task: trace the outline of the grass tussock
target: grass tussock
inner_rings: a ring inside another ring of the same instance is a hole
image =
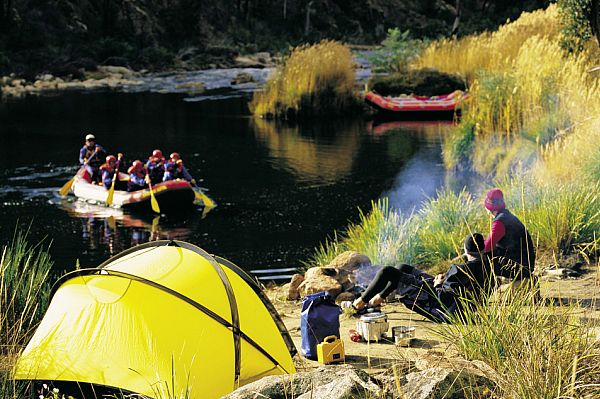
[[[594,333],[581,309],[574,305],[564,307],[544,305],[535,300],[535,287],[523,283],[520,287],[502,292],[483,302],[474,302],[466,298],[461,299],[471,306],[463,306],[462,321],[457,319],[451,323],[439,325],[436,330],[440,337],[450,344],[459,354],[468,359],[482,361],[494,371],[499,398],[520,398],[597,397],[600,393],[600,387],[597,383],[600,376],[600,347]]]
[[[429,201],[419,212],[407,215],[390,208],[386,198],[373,204],[372,211],[366,214],[361,212],[359,222],[349,226],[345,232],[337,234],[318,249],[307,264],[312,265],[326,265],[336,256],[345,251],[352,250],[366,254],[374,264],[387,265],[396,265],[402,263],[416,264],[442,267],[450,259],[462,253],[462,244],[467,234],[477,231],[481,232],[486,225],[486,217],[482,207],[466,190],[458,194],[445,190],[438,193],[436,198]]]
[[[355,75],[354,64],[350,49],[339,42],[325,40],[317,44],[296,47],[273,74],[261,92],[256,92],[250,106],[252,111],[255,115],[285,119],[299,117],[339,114],[346,112],[357,104],[357,99],[353,91],[355,82]]]
[[[11,381],[10,373],[20,351],[32,334],[35,327],[40,320],[48,304],[50,287],[48,280],[48,276],[53,264],[47,249],[40,244],[30,245],[27,240],[28,231],[17,230],[11,243],[5,245],[1,248],[0,269],[0,397],[9,399],[25,398],[26,382]]]

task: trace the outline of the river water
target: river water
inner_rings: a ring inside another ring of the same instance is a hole
[[[188,241],[238,264],[245,269],[299,267],[332,233],[359,219],[359,208],[368,211],[373,201],[387,195],[393,205],[408,211],[445,184],[446,177],[441,162],[441,139],[450,126],[442,122],[391,122],[378,124],[360,117],[318,122],[302,126],[277,123],[251,118],[247,105],[250,95],[246,90],[193,97],[186,94],[139,90],[135,92],[76,92],[6,101],[0,105],[0,245],[11,239],[17,225],[28,229],[31,243],[45,239],[59,272],[71,270],[78,264],[82,267],[94,267],[109,257],[136,244],[156,239],[178,239]],[[179,151],[189,169],[219,206],[203,217],[200,210],[174,217],[133,214],[58,196],[57,190],[76,173],[78,151],[87,132],[95,133],[98,142],[112,153],[123,152],[128,160],[145,159],[153,149],[160,148],[165,153]]]

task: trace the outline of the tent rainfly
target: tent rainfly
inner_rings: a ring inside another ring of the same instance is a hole
[[[51,303],[37,330],[18,360],[13,373],[15,379],[27,380],[87,383],[142,394],[152,398],[176,397],[217,398],[229,393],[238,387],[268,375],[295,373],[292,357],[296,350],[287,330],[272,305],[255,283],[245,272],[227,260],[212,256],[196,246],[184,242],[163,240],[136,246],[113,257],[94,269],[82,269],[66,274],[54,285]]]

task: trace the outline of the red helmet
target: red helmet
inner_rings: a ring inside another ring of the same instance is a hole
[[[107,156],[105,160],[106,160],[106,163],[112,163],[116,162],[116,157],[112,155],[108,155],[110,156]]]
[[[134,170],[138,170],[143,169],[143,163],[139,160],[135,160],[132,164],[132,166]]]
[[[155,149],[152,153],[152,157],[162,159],[163,157],[162,151],[159,149]]]
[[[174,152],[170,154],[170,159],[172,160],[176,160],[174,161],[181,159],[179,153],[175,152]]]

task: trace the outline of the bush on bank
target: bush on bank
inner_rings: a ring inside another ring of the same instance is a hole
[[[288,119],[323,116],[338,115],[345,113],[357,106],[358,101],[354,92],[355,79],[354,62],[349,48],[340,43],[334,41],[324,40],[317,44],[296,47],[273,74],[262,91],[254,94],[250,107],[255,115],[268,118]]]

